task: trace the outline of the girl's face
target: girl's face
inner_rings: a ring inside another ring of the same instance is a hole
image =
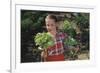
[[[56,30],[57,25],[56,27],[57,24],[54,19],[46,18],[45,21],[47,30],[49,31],[47,32],[55,32]]]

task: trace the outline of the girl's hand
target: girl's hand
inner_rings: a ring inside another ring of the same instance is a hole
[[[47,50],[46,49],[41,52],[41,57],[42,61],[46,61],[47,55]]]

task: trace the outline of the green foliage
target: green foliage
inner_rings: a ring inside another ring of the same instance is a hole
[[[31,19],[29,18],[24,19],[21,23],[21,25],[22,29],[26,29],[26,31],[29,27],[31,23],[32,24],[33,23]]]
[[[78,44],[77,40],[69,36],[68,38],[64,40],[64,44],[70,46],[74,46]]]
[[[68,38],[64,40],[64,45],[67,45],[68,47],[68,52],[67,50],[66,54],[70,61],[72,58],[72,60],[77,59],[78,52],[76,50],[77,46],[79,43],[77,40],[69,36]]]
[[[71,24],[68,20],[64,20],[63,29],[64,32],[68,32],[72,27],[71,28]]]
[[[36,45],[38,45],[43,49],[47,49],[49,47],[54,45],[54,42],[51,35],[48,33],[42,32],[44,33],[37,33],[35,37],[35,41]]]
[[[87,13],[80,13],[76,16],[75,16],[74,20],[76,21],[79,26],[83,26],[80,28],[85,29],[83,28],[88,28],[89,26],[89,14]]]
[[[73,23],[68,21],[69,20],[64,20],[64,22],[63,26],[62,31],[66,33],[72,37],[74,37],[76,34],[75,29],[73,28],[76,28],[72,25],[75,25]]]
[[[66,53],[68,60],[76,60],[78,57],[78,51],[77,51],[74,49],[69,49]]]

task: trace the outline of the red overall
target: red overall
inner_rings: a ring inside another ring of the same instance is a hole
[[[47,56],[46,61],[64,61],[65,60],[64,57],[64,52],[63,41],[65,37],[65,34],[61,33],[58,33],[57,38],[56,36],[56,41],[54,46],[48,48],[47,51]]]

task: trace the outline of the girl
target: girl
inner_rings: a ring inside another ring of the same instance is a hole
[[[54,15],[49,15],[47,16],[46,16],[45,20],[46,26],[48,33],[50,33],[51,34],[53,39],[55,42],[54,46],[49,47],[42,52],[41,55],[42,59],[44,59],[44,61],[64,61],[65,60],[64,55],[64,48],[63,41],[66,37],[67,39],[67,35],[64,33],[58,31],[58,27],[57,22],[58,24],[57,17]]]

